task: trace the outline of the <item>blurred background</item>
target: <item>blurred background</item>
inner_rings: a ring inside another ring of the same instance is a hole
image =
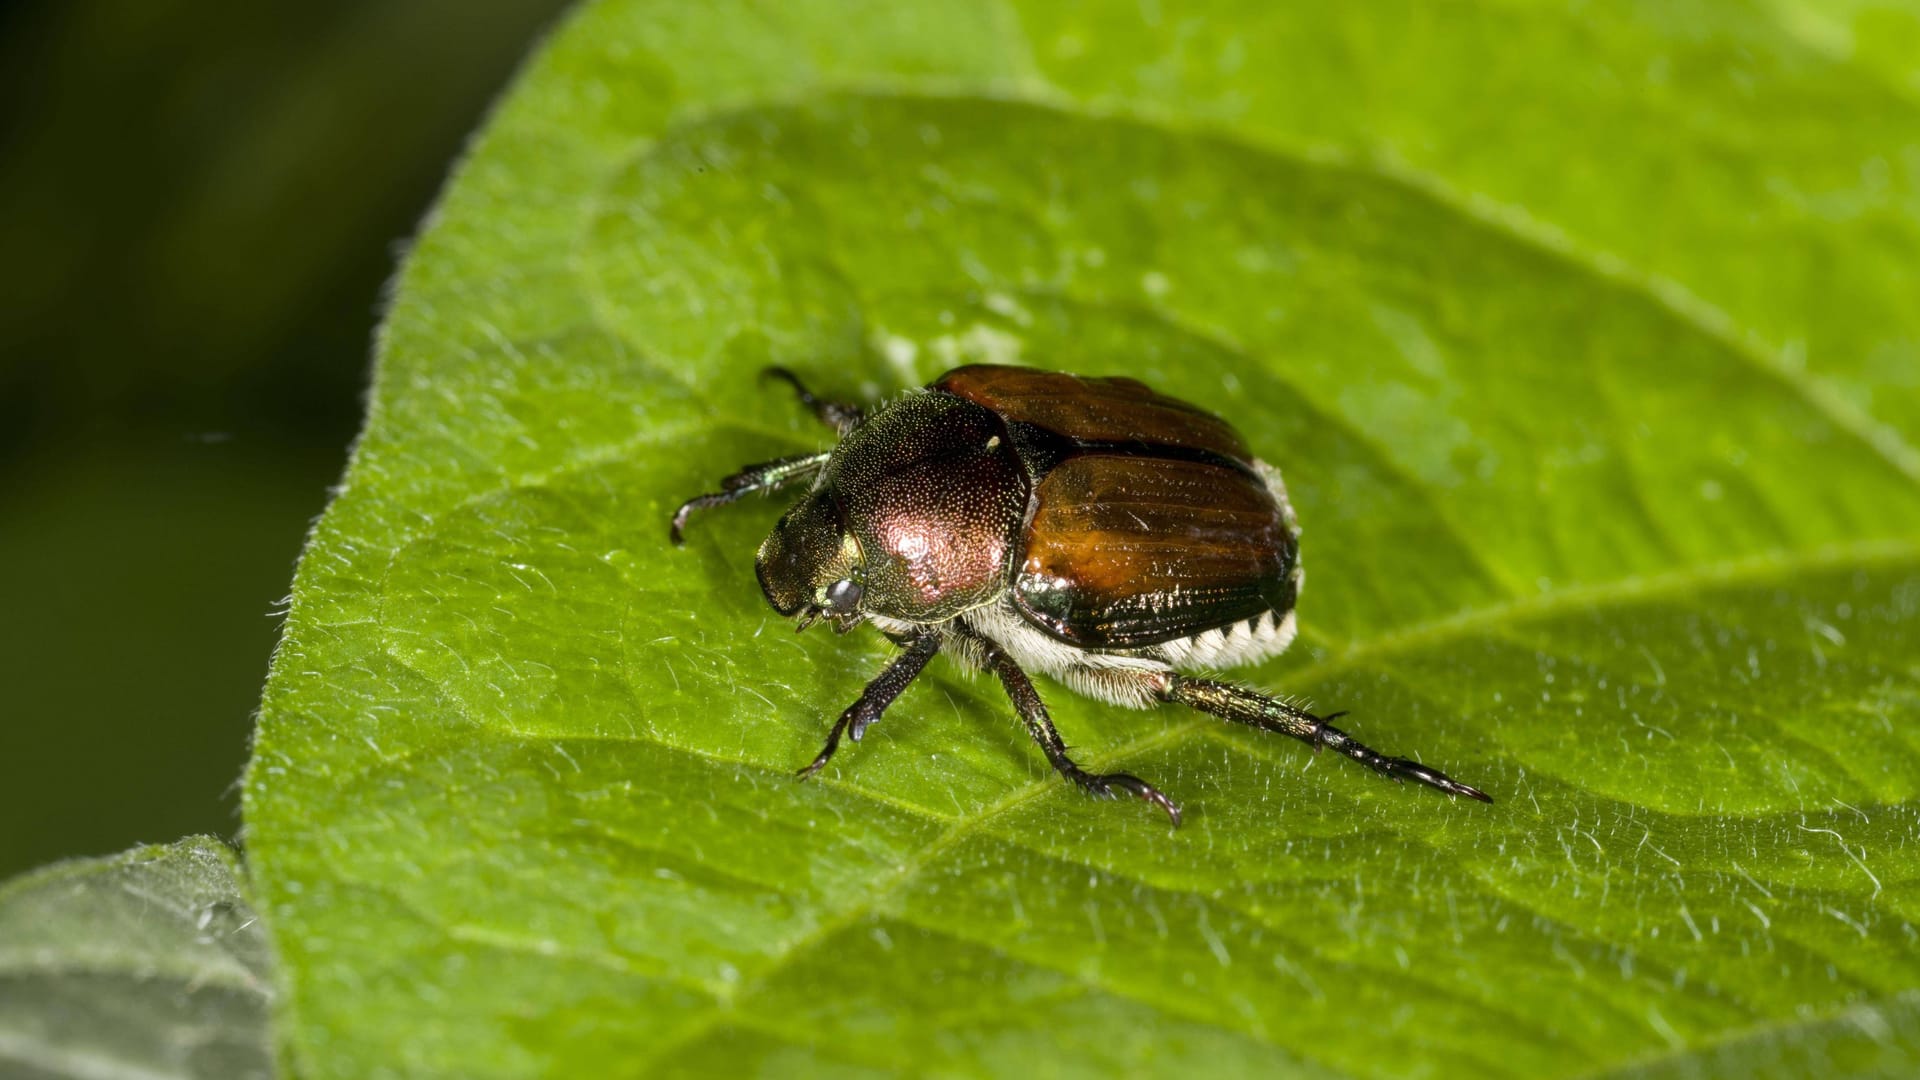
[[[238,828],[237,790],[255,706],[301,541],[341,470],[354,432],[382,286],[467,135],[564,3],[560,0],[331,0],[326,4],[43,0],[0,4],[0,878],[58,857],[104,853],[202,831],[232,837]]]

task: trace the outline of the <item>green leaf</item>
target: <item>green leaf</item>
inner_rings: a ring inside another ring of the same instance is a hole
[[[232,852],[217,839],[196,836],[173,844],[137,848],[117,856],[67,861],[0,883],[0,1075],[27,1078],[248,1078],[274,1075],[268,1016],[272,996],[267,938],[244,894]]]
[[[824,1072],[1456,1075],[1901,1073],[1917,1067],[1920,829],[1920,304],[1920,100],[1899,60],[1857,57],[1843,33],[1912,25],[1912,9],[1654,5],[1644,10],[1398,5],[890,4],[686,5],[614,0],[585,6],[542,50],[478,142],[409,259],[383,334],[366,436],[302,563],[245,793],[253,871],[283,963],[282,1040],[303,1076]],[[1178,832],[1145,806],[1087,801],[1051,775],[996,691],[941,662],[815,784],[789,779],[890,651],[875,634],[794,636],[757,595],[750,556],[780,507],[762,500],[697,518],[687,550],[664,543],[670,509],[741,464],[829,445],[828,435],[756,369],[784,362],[835,395],[877,399],[971,359],[1130,375],[1222,412],[1286,475],[1305,526],[1304,644],[1245,678],[1344,710],[1360,738],[1421,757],[1495,794],[1492,808],[1398,786],[1290,743],[1173,710],[1126,712],[1041,686],[1085,763],[1139,772],[1185,804]]]

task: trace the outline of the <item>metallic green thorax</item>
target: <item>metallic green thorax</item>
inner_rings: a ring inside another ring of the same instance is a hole
[[[823,602],[826,590],[842,579],[853,579],[864,586],[864,612],[917,623],[941,620],[996,598],[1007,586],[1009,564],[1028,501],[1028,480],[997,416],[976,404],[938,391],[914,393],[875,413],[843,438],[810,494],[785,516],[761,547],[756,562],[761,585],[774,607],[785,615]]]

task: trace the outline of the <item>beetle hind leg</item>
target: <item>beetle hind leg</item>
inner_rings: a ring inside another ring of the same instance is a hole
[[[1396,781],[1411,779],[1451,795],[1463,795],[1489,804],[1493,800],[1481,791],[1414,760],[1383,755],[1329,723],[1344,713],[1321,717],[1271,697],[1234,684],[1174,675],[1163,692],[1164,698],[1225,719],[1296,738],[1316,748],[1332,749]]]

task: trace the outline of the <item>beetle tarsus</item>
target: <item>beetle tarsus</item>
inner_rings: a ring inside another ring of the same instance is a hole
[[[1322,718],[1288,703],[1234,684],[1176,675],[1163,695],[1168,699],[1223,718],[1298,739],[1319,750],[1330,748],[1390,778],[1400,781],[1412,779],[1450,795],[1462,795],[1491,804],[1492,798],[1476,788],[1454,780],[1437,770],[1410,759],[1385,756],[1329,723],[1346,712],[1334,712]]]
[[[927,632],[909,640],[901,653],[868,684],[859,697],[836,720],[821,750],[811,763],[796,772],[797,779],[806,780],[821,771],[836,753],[843,735],[850,735],[854,742],[860,741],[869,726],[878,719],[898,696],[924,669],[933,656],[938,653],[942,640],[937,632]]]
[[[693,512],[729,504],[752,493],[771,491],[801,480],[810,480],[824,467],[831,456],[830,451],[810,454],[796,455],[748,466],[722,480],[722,491],[698,495],[686,501],[673,514],[670,525],[670,541],[677,546],[684,546],[684,527]]]
[[[672,516],[670,527],[670,540],[676,546],[684,546],[685,542],[683,532],[688,519],[694,511],[721,505],[734,501],[739,495],[727,493],[702,494],[688,500],[679,507]]]
[[[1451,795],[1461,795],[1488,803],[1493,801],[1490,796],[1472,786],[1456,781],[1436,770],[1410,759],[1385,757],[1363,747],[1370,754],[1370,758],[1355,757],[1382,775],[1398,781],[1410,778]]]
[[[1168,816],[1172,825],[1178,828],[1182,819],[1181,809],[1170,798],[1148,783],[1133,775],[1124,773],[1090,774],[1067,761],[1065,769],[1056,761],[1056,766],[1066,777],[1092,796],[1109,799],[1118,798],[1121,792],[1160,807]]]
[[[843,435],[864,420],[864,411],[858,405],[821,399],[809,390],[799,376],[786,367],[776,365],[764,368],[761,373],[763,378],[773,379],[785,382],[795,391],[802,405],[812,410],[818,418]]]
[[[810,779],[824,768],[828,763],[837,749],[838,740],[836,731],[835,735],[830,735],[827,744],[809,764],[796,771],[795,776],[797,780],[804,781]]]

